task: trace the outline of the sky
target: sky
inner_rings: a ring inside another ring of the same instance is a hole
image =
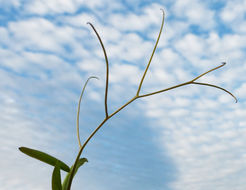
[[[75,159],[79,148],[76,135],[76,115],[78,102],[81,90],[88,77],[97,76],[100,80],[92,79],[88,84],[81,104],[80,133],[82,143],[104,118],[105,63],[103,52],[94,32],[86,23],[91,22],[100,34],[109,58],[109,76],[108,109],[110,114],[134,97],[155,43],[160,28],[162,16],[161,8],[165,10],[165,20],[163,32],[157,49],[143,84],[140,94],[146,94],[188,81],[226,61],[225,66],[202,77],[198,81],[218,85],[232,92],[238,99],[238,103],[228,94],[220,90],[206,86],[190,85],[159,94],[139,99],[132,103],[112,118],[104,125],[87,145],[82,156],[87,158],[89,162],[80,169],[73,182],[72,190],[127,190],[131,189],[152,190],[246,190],[246,184],[246,74],[246,0],[229,1],[223,0],[155,0],[116,0],[48,0],[0,0],[0,158],[0,190],[42,190],[51,189],[52,167],[26,156],[19,151],[17,147],[24,146],[44,151],[62,160],[71,166]]]

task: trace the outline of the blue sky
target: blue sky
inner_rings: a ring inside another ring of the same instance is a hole
[[[155,1],[129,0],[123,1],[101,0],[52,0],[48,1],[40,0],[33,1],[25,0],[0,0],[0,122],[1,126],[0,137],[0,180],[1,188],[5,190],[42,190],[51,188],[51,175],[53,168],[20,153],[17,147],[24,146],[45,151],[63,160],[68,164],[72,164],[79,148],[76,137],[76,111],[81,89],[87,78],[92,75],[98,76],[101,80],[91,80],[86,90],[81,109],[81,138],[83,142],[104,118],[105,63],[103,53],[95,35],[87,23],[92,22],[100,34],[108,54],[110,67],[108,103],[110,113],[129,100],[134,96],[158,34],[162,17],[160,8],[164,8],[166,15],[164,29],[155,55],[142,87],[141,94],[148,93],[188,81],[225,61],[227,65],[203,77],[199,81],[218,85],[231,91],[240,101],[236,104],[231,96],[217,89],[201,86],[191,85],[161,94],[137,100],[107,122],[86,147],[83,157],[88,158],[89,162],[83,166],[74,180],[72,189],[103,190],[124,190],[128,189],[157,190],[213,190],[244,190],[246,186],[246,109],[246,60],[246,0],[229,1],[217,0],[202,1],[197,0]]]

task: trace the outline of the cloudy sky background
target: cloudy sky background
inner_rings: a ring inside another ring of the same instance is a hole
[[[51,176],[53,168],[26,156],[17,150],[20,145],[45,151],[63,160],[71,166],[79,149],[76,137],[76,112],[79,95],[84,82],[91,75],[99,76],[100,80],[91,80],[86,90],[81,109],[81,137],[83,142],[104,117],[104,101],[105,67],[103,52],[94,33],[86,22],[90,22],[94,24],[101,36],[108,53],[110,68],[108,103],[110,113],[134,96],[158,34],[162,16],[160,8],[166,11],[165,27],[157,51],[143,85],[141,93],[148,93],[188,81],[226,60],[227,65],[198,80],[221,86],[229,90],[238,97],[239,101],[236,105],[233,98],[222,91],[208,87],[191,85],[161,94],[138,100],[107,122],[85,149],[84,156],[90,161],[80,169],[73,183],[72,189],[101,190],[124,190],[128,189],[157,190],[213,190],[246,190],[246,98],[246,0],[229,1],[217,0],[202,1],[196,0],[164,0],[160,1],[140,0],[115,1],[111,0],[92,0],[88,1],[78,0],[35,0],[0,0],[0,145],[0,188],[6,190],[42,190],[51,189]]]

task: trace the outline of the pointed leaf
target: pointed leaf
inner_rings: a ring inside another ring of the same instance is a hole
[[[76,175],[77,172],[80,167],[86,162],[87,162],[89,161],[85,158],[80,158],[76,167],[74,175]],[[67,190],[68,181],[70,177],[70,171],[66,176],[63,182],[62,186],[62,190]],[[71,172],[73,167],[73,165],[70,170]]]
[[[76,173],[79,168],[86,162],[87,162],[89,161],[85,158],[80,158],[78,162],[76,167],[75,172]]]
[[[65,171],[67,172],[71,171],[70,170],[69,166],[68,166],[63,162],[54,157],[49,155],[46,153],[36,150],[25,147],[20,147],[19,150],[25,154],[26,154],[31,157],[35,158],[41,161],[51,165],[54,166],[59,162],[60,168]]]
[[[53,171],[52,178],[52,190],[62,190],[61,180],[61,176],[60,171],[59,162],[58,165],[55,166]]]

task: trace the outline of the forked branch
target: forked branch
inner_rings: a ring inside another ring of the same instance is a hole
[[[237,98],[229,91],[223,88],[212,84],[206,83],[195,82],[196,80],[209,73],[222,67],[227,63],[223,62],[222,65],[216,67],[207,71],[196,77],[190,81],[176,85],[162,90],[157,91],[150,93],[149,93],[142,95],[137,96],[140,98],[150,96],[156,94],[157,94],[170,90],[183,86],[191,84],[203,85],[212,87],[217,88],[224,91],[230,95],[235,99],[235,100],[237,104]]]
[[[196,82],[194,82],[203,76],[211,72],[220,68],[225,65],[225,63],[210,70],[196,77],[190,81],[173,86],[165,89],[142,95],[139,95],[143,82],[151,62],[154,54],[156,50],[157,45],[159,41],[161,33],[163,28],[164,22],[164,12],[161,8],[163,15],[162,22],[160,31],[149,61],[147,66],[139,84],[136,95],[132,98],[126,103],[109,115],[108,116],[107,103],[108,82],[108,61],[105,49],[100,37],[93,25],[91,23],[87,23],[92,27],[96,34],[101,44],[105,57],[107,71],[106,74],[106,79],[105,100],[105,110],[106,116],[105,118],[90,135],[81,147],[81,143],[80,145],[80,149],[77,155],[76,159],[74,163],[74,166],[71,171],[71,174],[68,181],[68,186],[67,190],[70,190],[75,171],[75,169],[77,165],[81,155],[84,149],[88,143],[91,139],[104,124],[112,117],[131,103],[135,101],[137,99],[157,94],[177,88],[183,86],[191,84],[203,85],[212,87],[217,88],[224,91],[232,96],[236,101],[237,103],[237,99],[232,93],[225,89],[221,87],[211,84]]]

